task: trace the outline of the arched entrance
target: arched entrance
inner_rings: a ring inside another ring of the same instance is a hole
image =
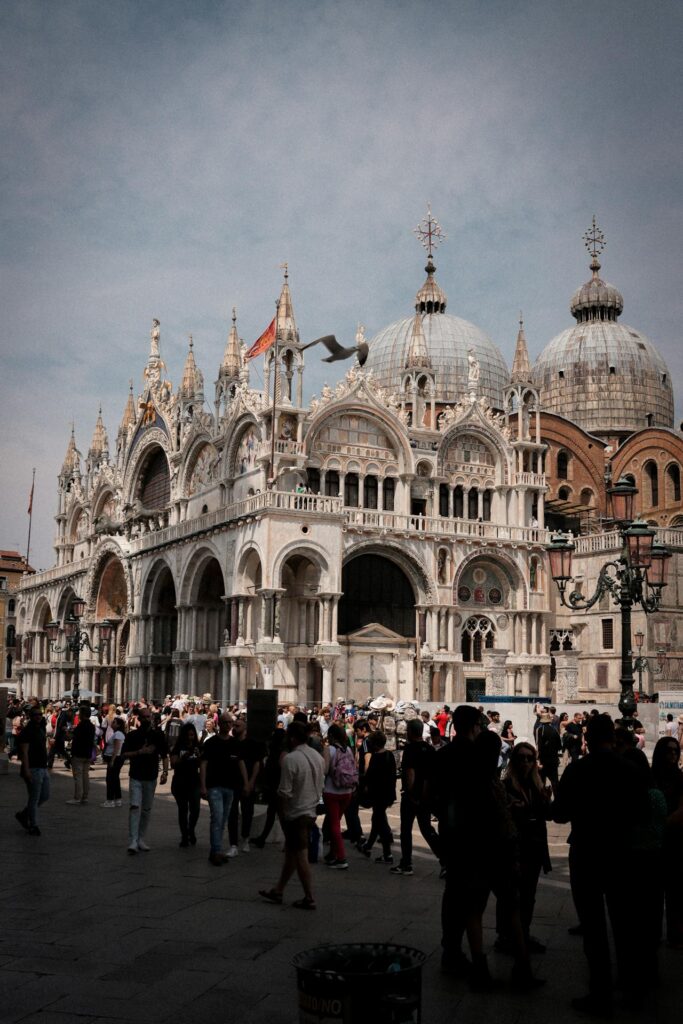
[[[376,623],[404,637],[414,637],[416,633],[415,594],[411,583],[403,569],[390,559],[376,553],[367,553],[352,559],[342,568],[342,596],[339,607],[339,635],[346,635],[372,623]]]
[[[140,696],[163,698],[165,694],[174,692],[174,675],[172,656],[176,649],[177,633],[177,604],[175,584],[170,568],[164,564],[160,568],[150,585],[146,639],[146,659],[148,664],[147,689]]]
[[[193,694],[198,695],[208,692],[215,697],[220,693],[221,664],[219,656],[225,613],[223,598],[225,594],[225,584],[219,562],[215,557],[209,557],[194,582],[191,599],[191,618],[193,633],[190,637],[190,684]]]
[[[94,689],[102,694],[106,701],[122,701],[126,695],[126,652],[128,629],[128,597],[125,573],[120,559],[113,555],[101,565],[96,604],[96,619],[100,622],[106,618],[115,624],[111,639],[98,656],[100,666],[94,675]],[[126,641],[122,644],[124,633]]]

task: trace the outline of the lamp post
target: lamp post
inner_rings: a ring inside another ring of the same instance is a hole
[[[86,602],[77,597],[72,600],[70,613],[64,620],[62,628],[58,620],[46,623],[45,630],[51,649],[57,653],[72,652],[74,659],[74,677],[72,689],[72,704],[78,705],[80,692],[79,688],[80,652],[87,647],[92,653],[98,653],[103,649],[104,645],[111,637],[114,626],[109,619],[97,624],[100,641],[98,646],[92,647],[87,631],[80,629],[80,621],[85,611]],[[57,646],[58,633],[63,629],[65,640],[63,647]]]
[[[613,488],[608,489],[611,500],[613,517],[618,526],[622,542],[622,551],[616,560],[605,563],[600,570],[594,594],[588,599],[575,589],[567,593],[568,585],[572,579],[572,555],[576,546],[564,535],[555,535],[548,546],[551,574],[558,587],[561,604],[572,609],[587,610],[594,606],[604,594],[608,593],[619,607],[621,622],[621,665],[620,680],[621,694],[619,705],[623,724],[631,728],[636,706],[634,694],[634,667],[631,645],[631,613],[634,605],[640,606],[647,614],[659,609],[662,590],[666,583],[667,563],[672,554],[665,546],[654,541],[655,531],[644,522],[633,520],[633,506],[637,488],[626,478],[622,477]],[[642,681],[642,666],[638,676]]]

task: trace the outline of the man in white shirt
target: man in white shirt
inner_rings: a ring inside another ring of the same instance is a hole
[[[305,723],[294,721],[286,728],[291,751],[283,760],[278,795],[278,812],[285,838],[285,857],[279,880],[273,888],[258,892],[268,902],[282,905],[284,888],[296,870],[304,892],[304,898],[292,903],[296,909],[315,910],[316,904],[312,892],[312,880],[308,856],[308,850],[311,828],[315,822],[324,780],[324,761],[320,754],[307,744],[307,730]]]

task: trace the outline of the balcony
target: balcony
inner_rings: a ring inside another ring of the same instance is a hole
[[[303,442],[291,440],[276,440],[275,445],[275,454],[283,456],[297,457],[304,455],[304,446]],[[257,458],[262,459],[269,459],[272,452],[272,448],[271,441],[264,441],[259,443],[257,451]]]
[[[549,539],[547,530],[539,527],[521,527],[478,521],[404,514],[384,511],[345,507],[344,513],[347,529],[359,532],[380,532],[412,535],[416,537],[467,540],[475,539],[496,542],[535,544],[546,544]]]

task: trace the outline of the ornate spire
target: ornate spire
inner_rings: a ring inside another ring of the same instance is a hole
[[[99,455],[108,450],[108,440],[106,430],[102,418],[102,409],[100,405],[96,423],[90,446],[89,455]]]
[[[133,393],[133,382],[131,378],[129,382],[129,392],[127,402],[124,411],[119,430],[119,433],[125,433],[129,427],[135,425],[136,415]]]
[[[286,261],[281,266],[284,271],[284,277],[280,295],[277,303],[276,326],[279,342],[293,342],[298,344],[299,338],[294,315],[291,294],[288,282],[288,265]]]
[[[195,359],[193,349],[193,338],[190,334],[188,353],[186,358],[180,390],[180,397],[186,399],[191,399],[196,398],[198,378],[198,370]]]
[[[421,289],[417,292],[415,307],[417,313],[426,313],[445,312],[447,301],[445,294],[434,278],[436,267],[433,262],[433,252],[446,238],[438,222],[432,216],[430,203],[428,206],[427,217],[413,230],[427,252],[428,260],[425,268],[427,278]]]
[[[236,310],[233,306],[232,313],[232,324],[219,374],[222,377],[226,377],[230,379],[238,379],[242,366],[240,344],[236,324]]]
[[[598,272],[601,266],[598,258],[606,247],[606,240],[602,231],[597,227],[595,215],[593,215],[591,228],[584,233],[583,237],[586,248],[592,257],[590,267],[593,273],[593,278],[598,280]]]
[[[523,383],[530,382],[532,377],[531,371],[531,367],[525,335],[523,317],[520,310],[519,328],[512,367],[511,378],[511,383]]]
[[[71,434],[62,468],[62,475],[69,475],[72,473],[80,473],[80,453],[76,447],[75,434],[75,428],[72,422]]]
[[[405,363],[405,368],[431,368],[431,363],[425,338],[422,325],[422,313],[416,312],[413,323],[412,331]]]

